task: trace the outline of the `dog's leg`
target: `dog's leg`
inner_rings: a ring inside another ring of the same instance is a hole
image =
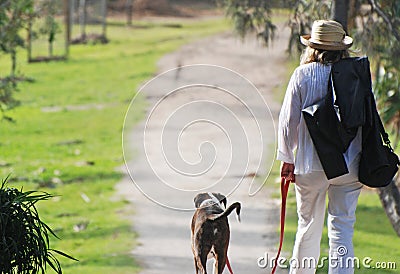
[[[197,266],[200,271],[201,274],[207,274],[207,262],[208,256],[210,252],[212,247],[209,245],[202,245],[200,248],[200,249],[195,258],[196,262],[197,262]],[[198,244],[197,246],[199,246]]]
[[[226,253],[222,250],[216,250],[215,261],[215,270],[214,274],[222,274],[226,264]]]
[[[222,274],[224,270],[226,263],[226,259],[224,256],[223,258],[220,258],[219,262],[218,260],[217,271],[216,273],[218,274]]]
[[[207,274],[206,264],[207,260],[207,256],[199,255],[197,255],[194,259],[195,268],[196,274]]]
[[[194,257],[195,272],[195,274],[199,274],[199,267],[198,266],[196,257]]]
[[[200,260],[200,267],[199,265],[201,273],[202,274],[207,274],[207,269],[206,265],[207,259],[207,255],[204,255],[204,254],[199,258]]]

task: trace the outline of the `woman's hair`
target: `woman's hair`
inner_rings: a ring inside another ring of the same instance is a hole
[[[329,51],[327,50],[315,49],[310,47],[306,47],[306,48],[301,56],[300,64],[305,64],[314,62],[318,62],[323,64],[327,64],[334,63],[340,60],[340,59],[349,57],[349,53],[348,50]]]

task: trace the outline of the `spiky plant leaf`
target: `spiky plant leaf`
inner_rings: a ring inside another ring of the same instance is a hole
[[[7,178],[2,182],[0,190],[0,273],[27,274],[45,273],[47,265],[58,274],[62,273],[61,266],[55,254],[74,260],[76,259],[58,250],[50,249],[50,241],[49,234],[57,237],[50,227],[40,219],[36,206],[36,202],[48,200],[54,196],[46,192],[32,191],[25,191],[7,187]]]

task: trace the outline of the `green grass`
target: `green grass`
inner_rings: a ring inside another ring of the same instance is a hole
[[[355,255],[360,261],[360,268],[355,270],[356,274],[381,273],[398,273],[400,268],[400,250],[398,247],[400,243],[400,239],[394,231],[386,214],[382,206],[377,193],[373,190],[364,190],[361,194],[359,200],[356,213],[357,220],[355,225],[354,242]],[[285,238],[283,246],[283,256],[290,258],[292,253],[297,225],[297,220],[295,192],[292,184],[288,194],[285,230]],[[280,191],[279,184],[275,183],[276,178],[279,178],[280,162],[276,161],[266,185],[270,187],[273,192],[272,198],[280,199]],[[327,229],[325,225],[321,242],[321,257],[328,256],[328,242]],[[297,65],[296,61],[289,59],[287,65],[289,73],[287,77],[287,82],[289,81],[291,74]],[[278,103],[282,101],[286,87],[282,90],[273,92]],[[377,263],[390,263],[395,262],[396,268],[391,267],[387,267],[387,269],[377,268]],[[328,273],[327,263],[324,268],[317,270],[317,273]],[[362,263],[364,259],[369,257],[371,260],[365,268]]]
[[[190,41],[228,29],[228,24],[222,19],[174,22],[168,24],[157,22],[136,22],[133,28],[128,28],[118,22],[113,22],[108,29],[109,44],[103,45],[78,45],[70,47],[70,57],[68,61],[44,63],[26,64],[26,52],[19,52],[18,66],[24,75],[33,79],[33,83],[24,82],[19,86],[20,90],[16,97],[21,101],[21,106],[8,112],[8,115],[15,119],[15,123],[0,122],[0,174],[3,179],[11,173],[10,186],[43,190],[60,196],[39,204],[41,217],[55,230],[61,240],[52,239],[51,244],[53,248],[61,250],[79,259],[80,263],[62,259],[62,265],[65,273],[137,273],[138,267],[130,252],[134,247],[136,235],[131,229],[131,224],[123,216],[134,213],[126,209],[126,202],[113,199],[115,192],[114,185],[123,177],[116,168],[123,165],[121,142],[121,136],[125,112],[139,85],[156,73],[156,61],[163,55]],[[9,57],[2,55],[0,59],[0,76],[4,76],[9,70]],[[136,111],[129,124],[132,125],[142,118],[146,100],[141,97],[143,104]],[[73,230],[79,225],[85,229],[77,231]]]
[[[394,231],[382,207],[377,194],[375,191],[363,191],[360,196],[356,214],[357,221],[356,221],[354,238],[353,239],[355,252],[355,256],[360,260],[360,268],[355,270],[355,273],[383,273],[397,273],[400,266],[400,251],[398,248],[400,240]],[[283,247],[285,257],[290,258],[294,242],[297,224],[296,204],[293,185],[291,187],[288,199],[287,214],[285,228],[285,239]],[[328,242],[327,229],[325,225],[321,242],[321,257],[328,257]],[[377,262],[384,263],[394,262],[396,265],[396,269],[381,269],[377,270],[375,266]],[[323,268],[318,269],[317,273],[328,273],[327,263]],[[369,268],[363,266],[363,260],[368,258],[372,259],[368,262]],[[277,193],[273,197],[278,198]]]

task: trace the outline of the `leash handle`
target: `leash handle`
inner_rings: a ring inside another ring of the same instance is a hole
[[[286,213],[286,204],[288,192],[290,184],[290,181],[286,181],[285,177],[281,177],[281,190],[282,202],[281,206],[280,227],[280,238],[278,251],[275,259],[275,263],[271,272],[271,274],[274,274],[276,270],[278,264],[278,260],[281,252],[284,236],[285,217]]]

